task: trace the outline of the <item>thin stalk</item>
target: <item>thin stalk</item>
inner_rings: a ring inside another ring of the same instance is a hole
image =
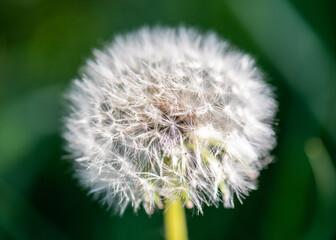
[[[183,205],[180,199],[175,198],[175,199],[168,203],[166,208],[164,212],[164,216],[165,236],[166,240],[186,240],[188,239],[187,232],[187,227],[185,213]]]

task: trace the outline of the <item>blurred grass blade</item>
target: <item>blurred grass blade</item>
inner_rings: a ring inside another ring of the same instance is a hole
[[[322,41],[294,8],[285,0],[274,1],[262,0],[251,1],[235,0],[228,0],[226,3],[233,13],[249,33],[259,47],[299,95],[303,97],[313,114],[324,126],[332,137],[335,142],[336,140],[336,111],[332,111],[334,94],[335,89],[336,67],[335,58]]]
[[[58,129],[59,119],[59,109],[61,88],[57,85],[42,88],[25,96],[10,100],[6,104],[2,104],[0,110],[0,176],[5,173],[16,167],[21,158],[33,148],[38,139],[40,139],[45,136],[56,133]]]
[[[336,232],[335,226],[336,220],[336,172],[331,159],[321,139],[317,138],[312,138],[306,141],[305,147],[305,151],[309,159],[311,165],[315,180],[319,199],[320,203],[317,215],[316,221],[307,238],[308,239],[332,239],[332,238]]]

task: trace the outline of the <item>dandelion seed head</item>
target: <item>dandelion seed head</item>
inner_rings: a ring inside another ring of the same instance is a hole
[[[129,204],[136,212],[142,205],[149,215],[156,207],[162,208],[164,201],[175,197],[181,198],[187,207],[196,207],[201,214],[204,205],[219,205],[222,201],[225,207],[233,207],[235,194],[239,201],[256,187],[256,180],[260,171],[269,163],[270,153],[276,143],[275,135],[272,127],[277,105],[271,88],[265,83],[263,75],[250,56],[236,50],[212,33],[200,34],[195,29],[181,28],[175,29],[157,28],[144,28],[128,34],[117,36],[112,43],[102,50],[95,50],[92,59],[88,60],[82,71],[80,79],[75,79],[67,95],[71,104],[69,115],[65,119],[64,137],[67,142],[67,149],[75,161],[76,175],[82,184],[105,203],[122,214]]]

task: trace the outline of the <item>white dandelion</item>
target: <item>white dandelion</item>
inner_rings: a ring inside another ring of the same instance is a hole
[[[84,66],[80,79],[75,80],[67,95],[71,103],[70,113],[65,119],[65,127],[64,136],[67,142],[67,149],[75,161],[76,173],[82,184],[105,203],[122,214],[129,204],[136,212],[142,205],[148,213],[152,213],[155,207],[162,208],[164,201],[179,197],[187,207],[195,206],[201,214],[204,205],[219,205],[222,201],[225,207],[234,207],[234,195],[240,200],[256,187],[256,181],[260,170],[270,162],[270,151],[274,148],[276,141],[272,125],[277,106],[272,89],[264,82],[264,77],[250,56],[236,50],[212,33],[201,35],[195,29],[181,28],[175,29],[157,28],[143,28],[138,31],[116,37],[114,41],[103,50],[95,50],[92,59]]]

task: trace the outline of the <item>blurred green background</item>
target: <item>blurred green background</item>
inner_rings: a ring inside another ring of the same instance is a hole
[[[254,56],[276,90],[280,107],[277,119],[278,147],[274,150],[275,161],[261,174],[258,190],[251,193],[241,206],[238,202],[235,209],[207,207],[203,216],[198,216],[190,210],[186,211],[190,239],[336,239],[336,182],[335,169],[336,145],[336,130],[335,19],[336,9],[334,0],[253,0],[249,1],[237,0],[169,0],[122,0],[116,1],[90,0],[0,0],[0,239],[163,239],[162,213],[158,211],[150,218],[142,211],[135,216],[129,208],[122,217],[114,216],[89,197],[72,176],[72,164],[62,159],[64,142],[60,136],[60,119],[62,115],[62,94],[73,78],[77,76],[79,68],[91,54],[92,47],[100,47],[110,40],[114,34],[131,30],[140,26],[160,24],[171,26],[185,25],[197,27],[202,30],[213,30],[236,46]]]

